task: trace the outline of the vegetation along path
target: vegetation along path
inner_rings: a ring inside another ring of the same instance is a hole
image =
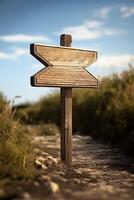
[[[111,147],[107,145],[102,144],[95,141],[89,136],[81,136],[77,135],[73,137],[73,163],[72,167],[67,167],[59,163],[56,167],[54,167],[47,171],[47,176],[45,176],[46,180],[49,176],[49,178],[56,183],[58,187],[57,191],[48,196],[48,199],[66,199],[75,200],[75,199],[82,200],[96,200],[107,199],[130,200],[134,199],[134,161],[131,159],[125,156],[119,151],[117,147]],[[46,136],[44,137],[36,137],[34,140],[35,143],[39,143],[39,147],[43,150],[44,149],[54,157],[57,157],[59,160],[60,141],[58,136]],[[47,197],[40,190],[40,199],[47,199]],[[38,194],[36,198],[39,198]]]

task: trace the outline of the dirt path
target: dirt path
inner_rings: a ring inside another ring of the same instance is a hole
[[[59,136],[34,136],[32,140],[36,145],[37,156],[35,164],[39,165],[37,169],[37,175],[35,179],[27,181],[15,183],[11,188],[11,186],[2,194],[3,190],[0,190],[0,199],[3,200],[7,199],[10,200],[134,200],[134,160],[122,155],[116,147],[112,148],[108,145],[101,144],[98,142],[94,141],[91,137],[87,136],[83,137],[78,135],[73,137],[73,162],[72,166],[66,166],[59,161],[60,149],[60,141]]]
[[[94,141],[90,138],[87,138],[79,137],[77,138],[76,138],[74,143],[75,147],[74,154],[74,165],[78,167],[81,172],[87,172],[87,177],[89,177],[89,183],[85,191],[81,192],[81,195],[78,191],[74,196],[78,196],[78,199],[82,199],[82,197],[88,200],[87,196],[92,198],[91,199],[126,199],[134,199],[134,163],[124,156],[119,153],[117,148],[112,149],[108,146],[105,146]],[[90,177],[94,177],[95,183],[90,183]]]
[[[51,195],[47,197],[43,197],[43,192],[39,199],[56,199],[85,200],[99,200],[103,199],[116,200],[134,200],[134,161],[126,157],[119,152],[118,148],[111,148],[110,146],[101,144],[95,141],[88,136],[73,136],[73,163],[72,167],[67,168],[62,165],[54,169],[49,169],[48,174],[52,180],[58,184],[60,188],[60,192]],[[49,153],[55,157],[59,157],[59,137],[49,136],[45,138],[41,137],[35,139],[41,144],[39,145],[43,150],[43,148]]]

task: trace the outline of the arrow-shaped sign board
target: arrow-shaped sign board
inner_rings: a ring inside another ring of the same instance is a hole
[[[93,63],[97,60],[97,52],[95,51],[84,50],[80,49],[76,49],[69,47],[61,47],[44,45],[36,44],[31,44],[30,49],[30,53],[37,59],[46,66],[44,68],[31,77],[31,85],[39,87],[43,86],[50,87],[70,87],[74,88],[79,87],[98,87],[98,80],[90,73],[85,69],[88,66]]]

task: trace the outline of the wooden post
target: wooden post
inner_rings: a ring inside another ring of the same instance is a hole
[[[61,87],[61,161],[69,165],[72,163],[72,88]],[[60,44],[61,46],[65,46],[70,47],[72,42],[72,39],[71,35],[62,34],[60,37]]]

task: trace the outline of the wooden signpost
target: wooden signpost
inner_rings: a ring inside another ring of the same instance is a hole
[[[61,87],[61,160],[67,164],[72,164],[72,88],[94,88],[98,87],[98,81],[92,74],[88,72],[85,68],[97,60],[97,52],[88,50],[78,49],[71,48],[72,36],[66,34],[62,34],[60,38],[60,46],[52,46],[36,44],[30,44],[30,53],[37,59],[46,66],[44,68],[35,74],[31,78],[31,85],[37,87]]]

